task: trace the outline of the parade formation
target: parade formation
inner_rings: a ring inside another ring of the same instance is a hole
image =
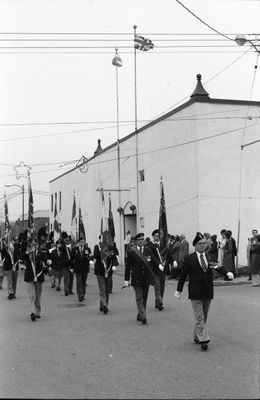
[[[217,235],[197,232],[192,243],[195,249],[194,253],[189,251],[189,244],[184,234],[172,235],[168,233],[165,204],[163,196],[160,200],[159,221],[159,228],[151,231],[151,237],[147,237],[141,232],[132,237],[131,232],[127,231],[125,240],[124,281],[122,289],[132,286],[134,290],[137,312],[136,320],[143,325],[147,325],[148,320],[146,308],[150,285],[154,288],[154,307],[159,311],[165,310],[164,297],[165,283],[167,279],[177,279],[176,289],[173,293],[177,299],[181,299],[184,285],[188,279],[188,297],[191,301],[195,322],[193,337],[193,342],[200,345],[202,350],[207,350],[210,337],[206,327],[207,318],[211,302],[213,298],[213,280],[216,276],[222,275],[226,281],[236,279],[235,258],[237,253],[236,244],[231,231],[225,229],[221,230],[221,241],[216,241]],[[113,284],[113,272],[119,268],[119,252],[114,239],[113,222],[102,221],[101,233],[92,252],[86,241],[84,228],[79,230],[79,236],[76,241],[65,231],[59,232],[59,239],[54,239],[57,232],[53,231],[48,234],[45,228],[40,228],[36,235],[33,225],[33,205],[29,204],[31,226],[26,229],[16,238],[10,238],[8,214],[8,207],[6,203],[6,230],[1,242],[0,274],[1,280],[1,289],[3,289],[3,277],[6,276],[8,296],[9,300],[16,299],[16,291],[17,277],[20,268],[24,270],[24,280],[27,286],[29,304],[27,314],[33,322],[41,318],[42,304],[41,306],[42,285],[45,280],[49,281],[51,287],[57,291],[64,290],[64,296],[74,295],[73,289],[75,276],[75,293],[80,303],[87,299],[87,277],[92,268],[96,276],[99,296],[99,309],[101,313],[108,314],[109,296],[112,292]],[[252,281],[252,286],[259,286],[259,269],[258,265],[260,236],[257,230],[252,230],[253,237],[248,239],[248,257],[252,267],[248,279]]]

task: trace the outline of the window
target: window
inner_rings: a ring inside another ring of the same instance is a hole
[[[145,180],[145,177],[144,170],[140,170],[139,173],[139,177],[141,182]]]
[[[53,205],[54,207],[53,200],[53,194],[51,194],[51,211],[52,213],[54,208]]]
[[[59,211],[61,211],[61,191],[59,191]]]

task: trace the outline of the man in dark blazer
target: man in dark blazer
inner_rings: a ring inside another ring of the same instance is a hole
[[[214,295],[213,286],[213,279],[212,268],[214,268],[230,280],[234,278],[233,274],[230,272],[227,273],[223,267],[218,267],[217,263],[211,263],[205,252],[207,244],[205,237],[199,231],[193,241],[193,245],[196,251],[185,258],[183,264],[175,295],[179,299],[181,298],[181,294],[187,276],[189,276],[188,292],[188,296],[191,301],[196,322],[194,330],[194,342],[201,344],[202,350],[207,350],[210,339],[209,335],[206,329],[206,324],[209,308]]]
[[[90,249],[85,247],[85,240],[81,236],[78,240],[78,245],[73,248],[71,256],[72,263],[72,267],[76,275],[76,283],[77,293],[80,303],[85,299],[86,285],[86,281],[87,275],[90,270]]]
[[[134,240],[135,244],[129,249],[128,254],[126,261],[125,276],[125,286],[129,286],[130,276],[131,273],[131,284],[135,291],[136,303],[138,312],[137,317],[137,321],[141,321],[143,325],[147,323],[146,311],[146,307],[149,289],[150,284],[154,285],[154,279],[153,274],[150,263],[151,257],[151,252],[148,246],[144,246],[144,233],[140,233],[135,236]]]
[[[159,230],[155,229],[152,233],[152,239],[148,245],[150,249],[151,253],[151,264],[154,275],[155,285],[154,284],[155,302],[155,307],[161,311],[164,309],[163,302],[163,298],[165,287],[166,273],[164,269],[164,260],[161,254],[160,249],[160,243]]]

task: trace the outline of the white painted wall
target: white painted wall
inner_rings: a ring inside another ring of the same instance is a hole
[[[224,228],[232,230],[234,236],[237,240],[238,228],[239,185],[241,158],[241,142],[248,143],[259,139],[259,118],[251,120],[244,119],[249,115],[259,116],[260,108],[234,104],[196,102],[163,120],[138,133],[139,170],[144,169],[146,179],[139,183],[139,217],[143,218],[144,226],[140,229],[147,237],[158,226],[160,194],[160,177],[163,177],[169,234],[184,233],[191,244],[197,230],[220,236],[220,230]],[[117,152],[116,144],[88,162],[89,168],[85,175],[76,169],[58,178],[50,183],[50,193],[62,191],[62,209],[58,216],[64,230],[70,232],[72,210],[73,190],[76,195],[77,211],[80,202],[88,243],[92,249],[97,242],[100,231],[101,207],[100,192],[96,190],[102,185],[105,190],[105,199],[108,208],[108,190],[117,188]],[[239,263],[246,265],[246,253],[247,239],[253,228],[260,228],[260,166],[258,160],[260,143],[243,148],[242,181],[240,248]],[[121,189],[128,189],[121,192],[121,205],[128,214],[130,203],[137,204],[136,193],[136,136],[131,136],[120,144],[121,164]],[[111,191],[112,208],[116,232],[115,240],[119,248],[119,214],[116,210],[119,206],[118,192]],[[53,222],[53,212],[49,221]],[[123,241],[123,226],[121,226]],[[243,129],[247,123],[247,129]]]

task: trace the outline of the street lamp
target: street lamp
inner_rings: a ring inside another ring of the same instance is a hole
[[[22,227],[24,230],[24,185],[21,186],[17,184],[7,184],[3,186],[8,187],[16,186],[19,187],[22,191]]]
[[[258,48],[253,42],[253,41],[247,38],[246,35],[242,34],[237,34],[235,40],[236,43],[240,46],[242,46],[246,44],[247,42],[251,44],[257,52],[259,55],[260,53],[260,47]],[[256,37],[255,41],[259,42],[260,40],[260,39]]]

